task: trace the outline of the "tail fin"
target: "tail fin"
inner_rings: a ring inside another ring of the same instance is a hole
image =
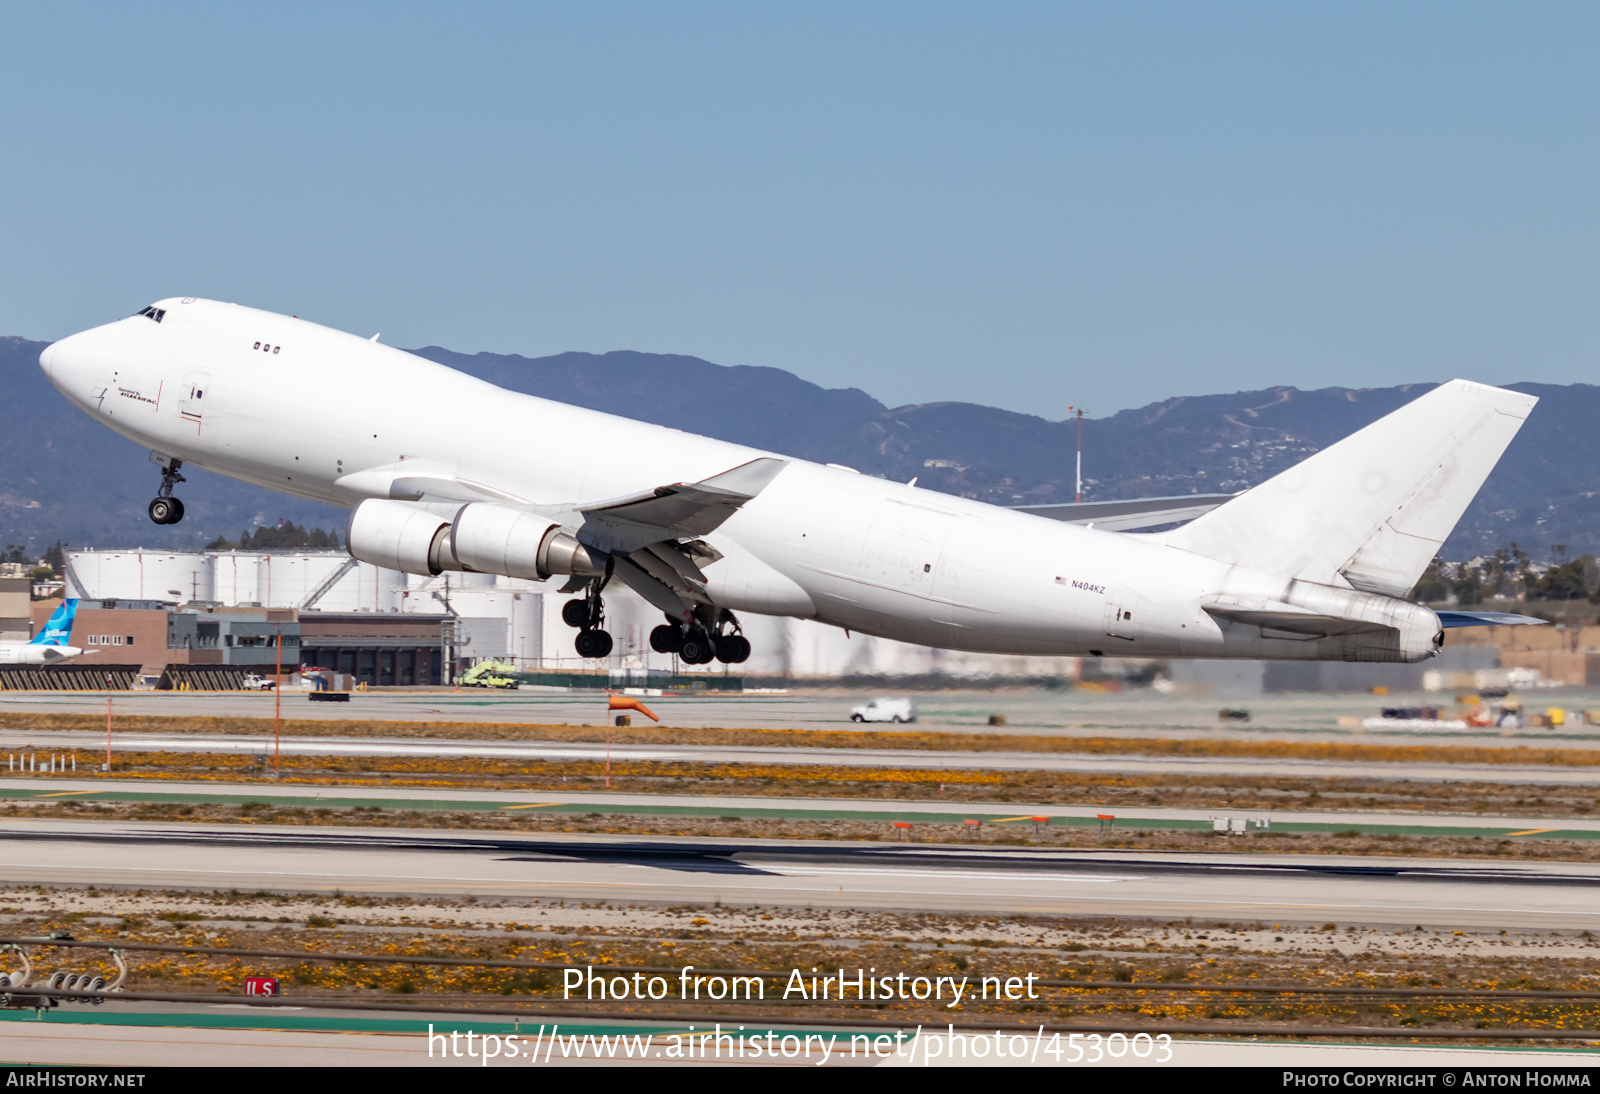
[[[1538,400],[1534,396],[1454,379],[1167,536],[1170,545],[1220,560],[1307,581],[1398,597],[1406,595],[1421,576]]]
[[[55,646],[65,646],[70,644],[70,636],[79,600],[75,598],[65,600],[54,612],[38,635],[31,640],[30,645]]]

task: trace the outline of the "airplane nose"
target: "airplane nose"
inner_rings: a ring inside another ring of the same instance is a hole
[[[40,355],[40,366],[52,384],[59,390],[76,401],[83,402],[91,399],[91,387],[122,332],[112,325],[73,334],[46,347]]]

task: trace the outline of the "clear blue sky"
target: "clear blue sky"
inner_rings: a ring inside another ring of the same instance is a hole
[[[121,316],[163,295],[204,295],[292,313],[395,343],[530,354],[637,349],[784,368],[826,386],[858,386],[890,404],[962,399],[1063,418],[1070,402],[1102,414],[1162,397],[1283,384],[1370,386],[1462,376],[1489,381],[1598,382],[1600,5],[1551,3],[659,4],[280,4],[5,4],[0,90],[0,333],[47,339]]]

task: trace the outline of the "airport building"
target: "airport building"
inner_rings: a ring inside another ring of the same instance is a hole
[[[138,647],[144,674],[221,655],[219,664],[244,666],[255,646],[227,646],[226,618],[292,625],[297,663],[333,669],[375,686],[442,683],[451,665],[457,670],[482,660],[507,661],[526,671],[568,673],[604,671],[639,681],[653,676],[726,674],[795,679],[947,677],[959,680],[1076,680],[1080,661],[1071,657],[1025,657],[960,653],[864,636],[815,622],[746,615],[740,620],[754,650],[749,661],[735,668],[721,665],[691,666],[649,649],[648,632],[662,621],[660,613],[617,582],[606,589],[607,626],[616,643],[605,663],[579,657],[573,647],[574,630],[560,620],[559,582],[546,583],[486,574],[412,575],[359,562],[342,551],[164,551],[141,549],[67,551],[65,595],[97,604],[96,611],[127,612],[129,603],[162,613],[161,632],[173,636],[159,652],[152,644]],[[116,636],[117,628],[85,622],[84,605],[73,635]],[[117,663],[134,663],[125,646]],[[34,602],[36,622],[47,604]],[[221,645],[201,648],[202,637]],[[283,663],[291,661],[286,637]]]
[[[30,613],[31,581],[28,577],[0,577],[0,641],[27,641],[31,636]]]

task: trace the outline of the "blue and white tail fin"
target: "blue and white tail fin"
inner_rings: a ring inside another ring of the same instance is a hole
[[[65,600],[51,616],[40,633],[30,641],[29,645],[56,646],[70,646],[70,636],[79,600],[74,598]]]

